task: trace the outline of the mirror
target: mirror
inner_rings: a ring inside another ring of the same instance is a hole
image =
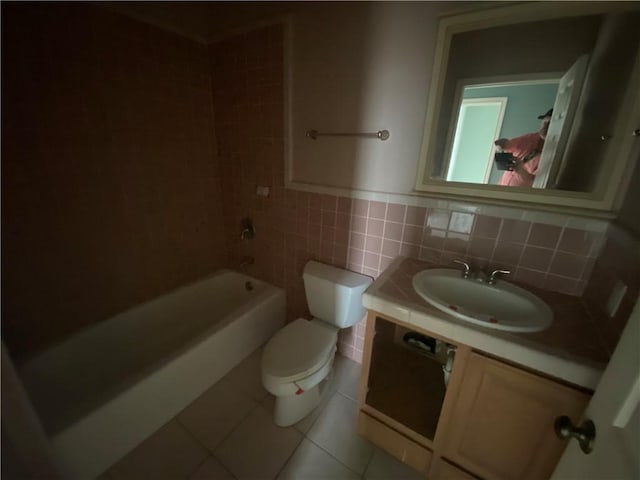
[[[632,167],[630,155],[624,156],[625,146],[630,142],[626,123],[634,113],[631,106],[637,97],[638,55],[640,40],[640,10],[636,5],[620,3],[584,3],[579,6],[536,2],[441,18],[439,27],[438,44],[421,158],[416,189],[429,191],[610,210],[616,193],[611,191],[611,185],[620,185],[624,171]]]

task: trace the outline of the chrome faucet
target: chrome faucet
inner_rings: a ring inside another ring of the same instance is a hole
[[[492,272],[489,276],[487,283],[490,285],[494,285],[496,282],[496,275],[502,274],[505,275],[509,274],[512,272],[510,270],[506,270],[499,269],[492,271]]]
[[[453,262],[462,265],[465,269],[461,272],[462,278],[467,279],[472,278],[477,281],[483,283],[485,282],[489,285],[495,285],[497,280],[496,275],[506,275],[512,272],[508,270],[499,269],[493,270],[490,274],[486,274],[483,270],[478,270],[474,275],[469,264],[463,261],[459,260],[453,260]]]
[[[464,266],[464,270],[460,273],[462,273],[462,277],[466,279],[470,277],[471,273],[471,269],[469,264],[463,261],[459,260],[453,260],[453,262],[461,265]]]

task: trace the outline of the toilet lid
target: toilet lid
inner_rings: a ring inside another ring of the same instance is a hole
[[[337,331],[329,326],[324,326],[320,323],[299,318],[287,325],[275,334],[265,347],[262,360],[262,368],[264,373],[283,382],[291,382],[305,377],[313,373],[324,364],[335,346],[337,341]]]

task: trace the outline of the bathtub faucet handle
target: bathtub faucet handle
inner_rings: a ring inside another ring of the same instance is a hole
[[[249,240],[254,238],[255,234],[255,228],[251,219],[247,217],[247,218],[242,219],[241,224],[241,229],[240,240]]]

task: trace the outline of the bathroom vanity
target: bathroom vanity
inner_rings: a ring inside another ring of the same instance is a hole
[[[555,434],[554,423],[558,417],[565,415],[578,424],[608,359],[608,354],[599,344],[598,335],[577,297],[530,289],[550,306],[555,319],[547,330],[533,333],[516,333],[489,329],[459,320],[429,305],[413,290],[412,279],[416,273],[435,266],[415,259],[398,258],[364,294],[363,303],[369,309],[359,399],[358,430],[360,434],[432,480],[443,478],[517,479],[549,478],[567,443]]]

